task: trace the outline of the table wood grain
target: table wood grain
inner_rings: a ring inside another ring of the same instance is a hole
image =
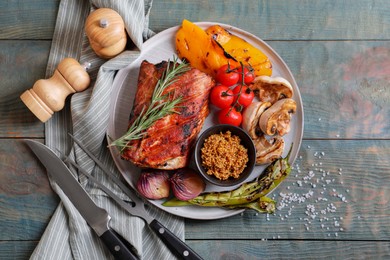
[[[284,60],[291,70],[299,86],[303,101],[305,116],[303,142],[292,173],[271,195],[279,202],[275,215],[257,214],[251,211],[225,219],[208,221],[186,220],[185,233],[186,241],[206,259],[310,259],[319,258],[342,259],[390,259],[390,58],[390,6],[386,0],[306,1],[302,0],[246,1],[196,1],[154,0],[150,18],[150,28],[156,32],[180,24],[183,19],[194,21],[207,21],[230,24],[252,33],[266,41]],[[44,75],[60,0],[17,0],[0,2],[0,236],[0,259],[29,259],[59,201],[51,189],[44,169],[21,140],[28,138],[44,141],[44,125],[35,118],[19,99],[19,95]]]

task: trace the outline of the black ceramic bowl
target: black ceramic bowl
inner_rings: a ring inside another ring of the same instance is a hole
[[[242,129],[231,125],[222,124],[213,126],[205,130],[199,137],[196,142],[194,156],[196,167],[198,171],[203,177],[205,179],[212,184],[219,186],[224,187],[234,186],[243,183],[247,179],[253,170],[255,165],[256,157],[256,153],[254,144],[252,140],[248,134]],[[215,134],[224,133],[230,131],[232,135],[235,135],[239,137],[243,146],[247,149],[248,153],[248,161],[245,168],[238,178],[230,178],[226,180],[221,180],[217,178],[213,175],[207,175],[206,170],[202,165],[201,150],[206,139],[211,135]]]

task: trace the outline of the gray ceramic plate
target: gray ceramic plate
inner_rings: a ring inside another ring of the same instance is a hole
[[[154,63],[158,63],[164,60],[172,59],[176,54],[175,49],[175,34],[179,27],[172,27],[156,35],[144,43],[142,52],[139,58],[127,67],[118,72],[114,82],[114,91],[112,97],[113,99],[107,135],[114,139],[118,138],[126,132],[128,120],[131,110],[136,90],[140,63],[144,60]],[[244,39],[264,52],[269,58],[273,65],[273,76],[282,76],[292,84],[294,91],[293,99],[297,102],[297,113],[293,116],[291,124],[291,130],[284,138],[286,146],[284,157],[286,155],[292,143],[294,143],[293,149],[291,154],[290,163],[293,163],[299,151],[303,133],[303,109],[301,97],[298,87],[292,74],[286,64],[272,48],[262,40],[251,34],[240,29],[224,24],[219,24],[234,34]],[[229,217],[243,212],[243,209],[232,210],[228,209],[203,207],[165,207],[161,205],[163,201],[158,200],[149,202],[165,211],[175,215],[187,218],[208,220]],[[115,147],[110,147],[111,154],[117,166],[129,184],[134,187],[140,173],[139,169],[128,162],[121,159],[118,151]],[[263,166],[256,166],[254,170],[247,181],[251,181],[261,174],[267,165]],[[211,111],[202,130],[216,123],[215,111]],[[227,190],[225,188],[209,184],[206,186],[206,192]],[[205,29],[217,23],[205,22],[201,22],[196,24]]]

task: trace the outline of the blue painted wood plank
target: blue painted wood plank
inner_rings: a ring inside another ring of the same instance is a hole
[[[32,253],[38,242],[36,241],[0,241],[0,259],[5,260],[22,260],[29,259]]]
[[[301,148],[300,155],[291,174],[277,189],[273,194],[278,202],[278,210],[275,215],[262,215],[248,210],[242,215],[219,220],[207,221],[186,220],[186,238],[191,240],[206,239],[258,240],[275,238],[297,240],[369,240],[385,241],[390,237],[390,219],[389,186],[382,183],[390,183],[389,169],[390,141],[370,140],[305,140]],[[0,140],[0,172],[2,181],[0,185],[1,194],[2,223],[7,223],[0,234],[0,240],[34,240],[39,238],[57,204],[56,198],[47,182],[46,175],[43,168],[21,141],[9,140]]]
[[[52,190],[49,183],[45,169],[39,162],[29,149],[26,144],[19,140],[6,139],[0,141],[0,204],[1,224],[0,241],[11,240],[39,240],[50,218],[59,202],[58,198]]]
[[[266,40],[353,40],[390,39],[390,33],[388,29],[390,25],[390,6],[387,0],[374,1],[358,0],[336,1],[315,1],[293,0],[287,2],[283,0],[239,1],[232,0],[192,1],[188,0],[182,1],[161,0],[154,1],[150,19],[151,28],[158,31],[180,24],[184,18],[194,22],[201,21],[219,22],[239,27],[261,37]]]
[[[180,24],[183,19],[188,19],[194,21],[209,21],[225,23],[240,27],[265,39],[282,40],[299,40],[360,39],[390,39],[390,33],[388,29],[390,22],[389,12],[390,8],[386,0],[375,1],[358,0],[336,1],[311,1],[297,0],[289,1],[288,5],[284,0],[264,1],[236,1],[232,0],[198,1],[189,1],[155,0],[153,4],[150,17],[150,27],[157,32],[176,25]],[[51,39],[54,29],[59,0],[40,0],[26,1],[19,0],[15,1],[0,1],[0,39]]]
[[[388,259],[390,256],[390,243],[386,242],[358,241],[290,241],[273,239],[271,240],[239,240],[188,241],[190,246],[206,259],[256,260],[257,259],[273,259],[277,260],[284,259],[373,259]]]
[[[266,1],[188,1],[154,0],[149,26],[156,32],[180,24],[182,19],[228,23],[248,31],[267,41],[289,65],[301,89],[305,111],[305,129],[301,155],[292,174],[273,194],[280,203],[276,215],[259,215],[251,211],[226,219],[215,221],[186,221],[186,237],[189,244],[205,258],[220,259],[291,259],[292,254],[302,259],[323,257],[345,259],[390,258],[389,188],[390,129],[389,84],[390,21],[388,0],[309,1],[293,0],[287,4],[284,0]],[[1,218],[0,259],[27,259],[44,230],[58,202],[48,183],[43,169],[17,138],[29,137],[44,138],[43,125],[30,113],[18,99],[19,94],[44,75],[50,42],[52,36],[59,0],[41,0],[25,1],[17,0],[0,2],[0,114],[0,212]],[[17,38],[26,41],[9,41]]]
[[[197,240],[187,240],[186,242],[201,256],[205,259],[216,259],[225,260],[230,259],[238,260],[273,259],[277,260],[284,259],[323,259],[327,258],[336,259],[388,259],[390,256],[390,244],[386,242],[360,241],[289,241],[276,239],[270,240],[243,240],[239,241],[235,240],[205,240],[201,241]],[[6,241],[0,243],[0,258],[3,260],[21,260],[28,259],[33,251],[37,243],[36,241]]]
[[[304,140],[298,158],[290,175],[271,195],[278,203],[278,210],[273,214],[269,215],[257,214],[252,211],[246,211],[244,214],[225,219],[213,221],[205,221],[186,220],[186,239],[218,239],[222,238],[235,240],[246,239],[271,239],[275,238],[298,240],[387,240],[390,236],[390,202],[390,186],[385,184],[390,183],[390,141],[370,140]]]
[[[30,137],[44,137],[44,126],[32,113],[24,104],[19,97],[26,90],[32,88],[34,84],[38,79],[45,78],[45,73],[51,42],[49,41],[12,41],[0,41],[0,90],[0,137],[21,137],[25,136]]]
[[[27,1],[19,0],[13,1],[0,1],[0,40],[9,39],[51,39],[53,34],[59,4],[60,0],[31,0]]]
[[[328,138],[337,139],[341,138],[352,139],[360,138],[367,139],[381,138],[379,139],[390,139],[390,108],[389,104],[390,96],[389,84],[390,80],[390,62],[388,58],[390,54],[390,41],[272,41],[268,42],[285,61],[291,70],[299,86],[303,101],[305,116],[305,125],[304,138]]]
[[[304,138],[357,139],[355,138],[373,139],[377,138],[384,139],[390,139],[390,107],[388,103],[390,99],[390,90],[388,86],[390,71],[390,63],[387,57],[390,56],[390,41],[309,41],[269,41],[270,46],[283,58],[291,70],[297,82],[302,96],[305,115],[305,121]],[[31,113],[18,98],[20,94],[31,87],[37,79],[43,78],[49,51],[50,43],[45,41],[28,42],[20,41],[0,42],[0,73],[6,76],[0,84],[0,111],[2,115],[0,127],[0,136],[26,136],[43,137],[43,125]]]

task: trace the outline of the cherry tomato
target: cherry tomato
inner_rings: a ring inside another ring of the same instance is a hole
[[[239,74],[238,74],[236,69],[233,67],[227,64],[222,66],[218,69],[216,77],[217,81],[223,85],[228,86],[232,86],[238,83],[239,78]]]
[[[240,125],[242,121],[242,114],[239,112],[233,107],[229,107],[219,111],[218,116],[218,120],[220,124],[228,124],[236,126],[240,126]]]
[[[254,98],[254,93],[248,86],[244,85],[237,85],[233,90],[234,98],[234,102],[238,99],[238,103],[244,107],[245,107],[249,106],[252,102]]]
[[[217,107],[221,109],[225,108],[230,107],[233,102],[234,98],[233,93],[231,89],[223,85],[218,85],[214,87],[213,87],[210,94],[210,102]]]
[[[252,70],[251,70],[246,67],[245,66],[242,74],[242,67],[239,67],[237,71],[237,72],[239,75],[239,79],[238,83],[242,84],[242,76],[244,73],[244,82],[245,84],[249,84],[253,82],[255,78],[255,76]]]

